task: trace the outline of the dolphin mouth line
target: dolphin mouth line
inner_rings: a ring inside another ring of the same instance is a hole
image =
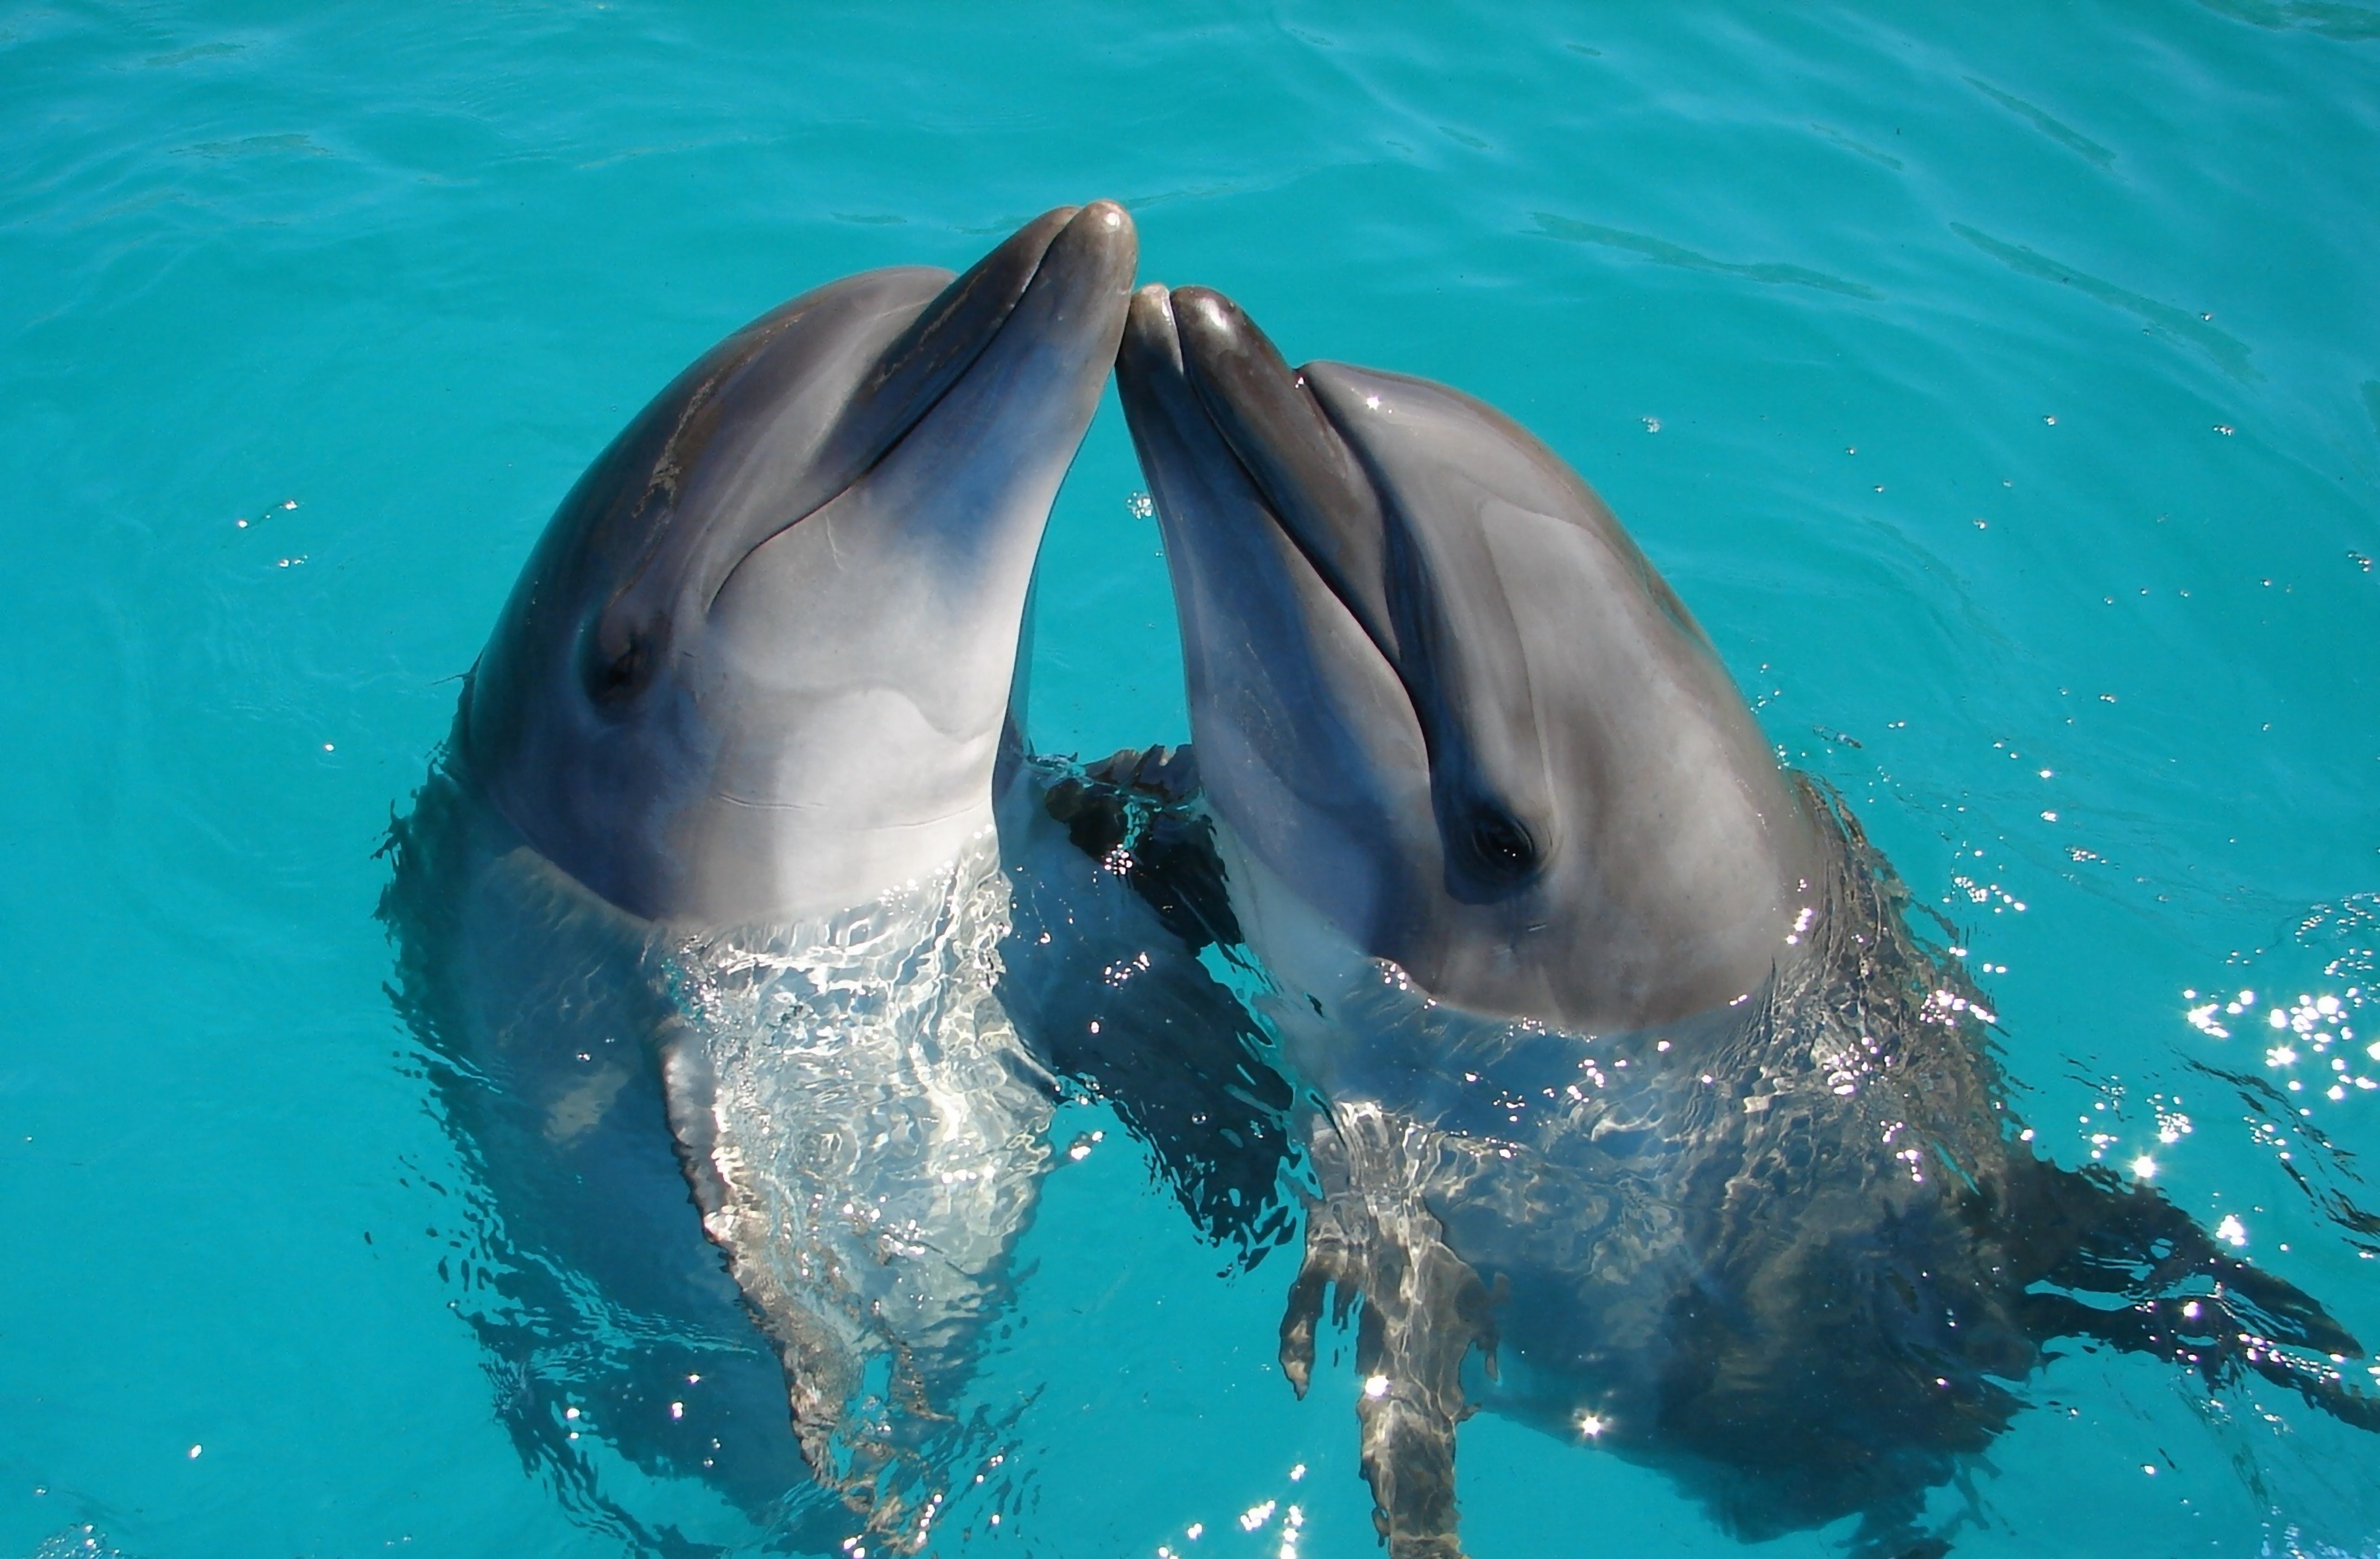
[[[1484,653],[1465,640],[1476,614],[1462,611],[1462,580],[1439,577],[1444,526],[1427,503],[1416,510],[1379,443],[1385,427],[1350,420],[1396,410],[1342,374],[1396,379],[1323,361],[1296,369],[1236,303],[1209,288],[1149,286],[1136,294],[1118,369],[1128,415],[1151,424],[1158,462],[1196,465],[1219,452],[1236,467],[1257,509],[1353,622],[1410,713],[1426,757],[1431,805],[1446,854],[1449,888],[1473,903],[1504,898],[1536,881],[1560,844],[1560,828],[1540,773],[1545,758],[1528,700],[1528,665],[1512,646]],[[1280,574],[1293,566],[1285,558],[1253,561]]]
[[[1421,706],[1396,653],[1381,640],[1381,634],[1351,596],[1310,538],[1284,517],[1284,500],[1225,436],[1224,444],[1261,501],[1260,506],[1266,521],[1292,545],[1330,596],[1354,621],[1385,668],[1390,672],[1418,718]],[[1298,393],[1311,402],[1303,374],[1293,371],[1292,381]],[[1372,534],[1382,543],[1387,542],[1384,526]],[[1315,402],[1317,410],[1328,423],[1330,414]]]
[[[926,306],[910,327],[887,348],[853,397],[856,403],[882,393],[904,369],[928,359],[927,372],[939,381],[930,394],[905,410],[905,415],[880,435],[879,446],[832,489],[754,540],[722,572],[699,607],[708,613],[741,566],[766,545],[832,504],[885,463],[954,391],[1006,329],[1033,283],[1038,279],[1058,236],[1084,208],[1060,208],[1028,228],[1046,227],[1028,269],[1003,276],[993,270],[993,263],[1014,246],[1014,238],[959,277]],[[995,296],[993,313],[971,322],[971,335],[962,354],[935,369],[929,360],[941,344],[936,336],[964,319],[967,307],[988,287],[997,287],[1005,296]]]
[[[1188,346],[1169,299],[1168,316],[1172,320],[1184,377],[1208,423],[1260,500],[1265,520],[1294,547],[1322,585],[1363,630],[1378,654],[1403,685],[1404,677],[1392,647],[1382,642],[1382,627],[1351,596],[1351,587],[1314,538],[1288,518],[1301,506],[1281,476],[1269,474],[1250,458],[1232,434],[1231,423],[1245,423],[1249,408],[1232,401],[1228,387],[1199,369],[1196,354]],[[1353,447],[1325,405],[1310,392],[1305,372],[1281,360],[1275,379],[1285,393],[1312,413],[1326,432],[1354,460]],[[1350,473],[1372,502],[1365,539],[1385,547],[1389,533],[1378,493],[1358,465]],[[1219,409],[1232,413],[1228,423]]]
[[[1232,437],[1230,424],[1250,422],[1250,408],[1233,403],[1230,389],[1198,371],[1196,356],[1181,322],[1175,300],[1186,293],[1197,303],[1209,298],[1236,317],[1271,358],[1269,377],[1281,398],[1303,406],[1347,459],[1346,474],[1359,488],[1368,511],[1363,540],[1384,551],[1390,544],[1385,508],[1344,433],[1321,400],[1310,392],[1305,373],[1277,356],[1270,342],[1226,299],[1203,288],[1171,289],[1152,282],[1138,290],[1160,309],[1165,337],[1164,370],[1180,383],[1188,407],[1247,484],[1266,526],[1287,541],[1321,588],[1357,628],[1380,667],[1390,676],[1427,744],[1433,740],[1433,722],[1392,640],[1382,610],[1366,610],[1355,598],[1343,573],[1290,517],[1300,506],[1281,485],[1286,476],[1269,477]]]

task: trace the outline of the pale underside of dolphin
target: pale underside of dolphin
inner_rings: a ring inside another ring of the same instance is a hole
[[[601,1294],[643,1294],[630,1311],[711,1335],[718,1298],[675,1237],[658,1177],[616,1166],[679,1160],[678,1219],[707,1233],[780,1360],[796,1439],[812,1468],[892,1542],[920,1541],[944,1498],[937,1458],[981,1329],[1004,1299],[1006,1256],[1033,1205],[1052,1091],[1007,1010],[1002,948],[1012,920],[992,794],[1026,591],[1050,506],[1092,414],[1123,324],[1135,249],[1129,218],[1103,201],[1033,221],[963,276],[919,267],[867,272],[808,293],[732,334],[668,385],[592,465],[545,529],[467,686],[448,752],[402,845],[388,915],[407,946],[407,997],[449,1068],[452,1095],[488,1094],[455,1118],[506,1121],[504,1152],[551,1161],[510,1177],[547,1196],[577,1179],[638,1202],[564,1214],[642,1229],[643,1258],[678,1275],[658,1282],[632,1240],[578,1238],[552,1259]]]
[[[1292,370],[1255,324],[1218,293],[1147,287],[1135,298],[1117,371],[1162,529],[1181,625],[1193,733],[1233,915],[1278,987],[1267,1009],[1300,1080],[1327,1100],[1308,1135],[1321,1189],[1282,1332],[1283,1367],[1303,1391],[1327,1295],[1357,1322],[1364,1468],[1394,1559],[1457,1554],[1453,1427],[1478,1405],[1665,1469],[1747,1540],[1859,1516],[1865,1553],[1939,1553],[1948,1540],[1917,1528],[1925,1495],[2008,1424],[2049,1339],[2073,1335],[2171,1358],[2220,1387],[2259,1374],[2350,1422],[2380,1430],[2380,1403],[2345,1385],[2333,1359],[2362,1350],[2312,1299],[2232,1258],[2160,1193],[2039,1159],[2006,1107],[1985,997],[1912,930],[1908,894],[1836,797],[1780,767],[1706,635],[1589,487],[1509,417],[1441,384],[1329,362]]]

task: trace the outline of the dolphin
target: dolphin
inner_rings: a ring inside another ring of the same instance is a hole
[[[1326,1296],[1342,1320],[1357,1299],[1362,1466],[1393,1559],[1459,1554],[1453,1430],[1479,1406],[1662,1469],[1747,1541],[1858,1516],[1857,1549],[1873,1556],[1940,1553],[1948,1535],[1919,1529],[1924,1497],[2008,1424],[2050,1339],[2079,1336],[2167,1357],[2225,1386],[2252,1372],[2365,1429],[2380,1430],[2380,1403],[2345,1385],[2336,1361],[2362,1349],[2312,1298],[2234,1258],[2154,1189],[2047,1163],[2007,1106],[1985,996],[1909,925],[1910,895],[1835,794],[1779,765],[1706,635],[1594,491],[1548,449],[1493,407],[1432,381],[1326,361],[1293,369],[1243,310],[1211,289],[1146,286],[1135,296],[1117,368],[1123,403],[1161,526],[1181,627],[1192,734],[1232,913],[1276,985],[1265,1010],[1314,1109],[1305,1132],[1320,1191],[1281,1333],[1283,1368],[1303,1396]]]
[[[1054,1087],[1005,1010],[1001,948],[1012,917],[996,832],[995,780],[1019,772],[1011,685],[1037,550],[1053,499],[1095,409],[1123,325],[1137,244],[1126,212],[1106,200],[1038,217],[963,275],[912,266],[848,276],[771,310],[701,356],[642,409],[571,489],[533,550],[465,687],[446,752],[392,841],[398,865],[382,910],[399,943],[400,1000],[428,1041],[447,1116],[485,1176],[508,1240],[464,1255],[542,1311],[511,1365],[533,1376],[561,1353],[619,1355],[601,1401],[554,1392],[516,1415],[516,1430],[601,1504],[582,1433],[652,1469],[711,1479],[748,1515],[786,1488],[785,1408],[803,1460],[891,1546],[921,1542],[945,1500],[934,1444],[950,1434],[978,1334],[998,1311],[1008,1252],[1032,1208]],[[731,1316],[739,1302],[769,1340],[777,1436],[762,1432],[751,1327]]]
[[[468,685],[456,738],[494,803],[546,858],[621,909],[648,919],[719,925],[844,910],[949,861],[991,820],[991,787],[1026,590],[1043,525],[1103,385],[1100,350],[1117,336],[1136,247],[1123,210],[1103,202],[1051,211],[1021,229],[962,277],[915,266],[867,272],[810,292],[739,330],[677,376],[588,469],[540,540]]]

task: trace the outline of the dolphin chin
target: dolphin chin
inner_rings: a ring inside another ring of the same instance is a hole
[[[1297,1070],[1328,1102],[1305,1130],[1320,1194],[1281,1334],[1283,1371],[1303,1394],[1328,1294],[1341,1320],[1359,1295],[1362,1462],[1392,1559],[1455,1556],[1454,1426],[1477,1406],[1663,1469],[1747,1541],[1857,1517],[1863,1559],[1946,1551],[1917,1525],[1926,1497],[2010,1422],[2051,1339],[2082,1336],[2168,1359],[2220,1388],[2256,1374],[2353,1424],[2380,1431],[2380,1401],[2344,1384],[2332,1359],[2362,1351],[2313,1298],[2234,1259],[2158,1191],[2037,1158],[2007,1107],[1985,995],[1909,925],[1910,895],[1836,796],[1779,767],[1703,633],[1589,488],[1495,409],[1433,382],[1329,362],[1293,370],[1243,312],[1215,292],[1146,286],[1135,297],[1118,363],[1123,398],[1164,532],[1181,624],[1193,732],[1237,923],[1280,987],[1269,1014]]]
[[[1046,1162],[1050,1080],[1018,1035],[1002,949],[1013,925],[992,794],[1031,569],[1051,502],[1093,412],[1125,317],[1136,240],[1122,209],[1102,201],[1031,222],[965,274],[903,268],[845,278],[769,312],[701,357],[645,407],[573,488],[539,541],[468,684],[445,756],[391,839],[398,865],[382,910],[400,943],[401,1002],[427,1042],[444,1109],[503,1218],[491,1234],[510,1312],[474,1318],[524,1390],[514,1424],[589,1507],[627,1525],[553,1427],[572,1384],[596,1385],[601,1422],[572,1405],[570,1439],[598,1432],[650,1472],[700,1478],[783,1536],[795,1456],[868,1524],[871,1546],[915,1548],[944,1506],[946,1465],[999,1418],[957,1410]]]

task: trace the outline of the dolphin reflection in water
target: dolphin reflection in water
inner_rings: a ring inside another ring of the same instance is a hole
[[[1294,1075],[1319,1099],[1306,1139],[1321,1190],[1281,1333],[1281,1363],[1303,1394],[1327,1298],[1342,1319],[1357,1300],[1362,1463],[1393,1559],[1457,1554],[1454,1425],[1479,1406],[1662,1469],[1747,1541],[1859,1516],[1858,1549],[1872,1556],[1941,1553],[1948,1539],[1919,1527],[1925,1494],[2007,1427],[2053,1338],[2080,1337],[2168,1358],[2223,1387],[2254,1373],[2361,1428],[2380,1431],[2380,1403],[2345,1384],[2338,1362],[2363,1350],[2312,1298],[2234,1258],[2155,1189],[2047,1163],[2006,1106],[1983,994],[1909,927],[1910,895],[1831,791],[1779,766],[1705,634],[1594,492],[1544,446],[1496,410],[1437,383],[1324,361],[1293,371],[1243,311],[1211,290],[1136,294],[1118,365],[1123,402],[1162,528],[1181,626],[1192,730],[1232,916],[1276,986],[1267,1008]]]

